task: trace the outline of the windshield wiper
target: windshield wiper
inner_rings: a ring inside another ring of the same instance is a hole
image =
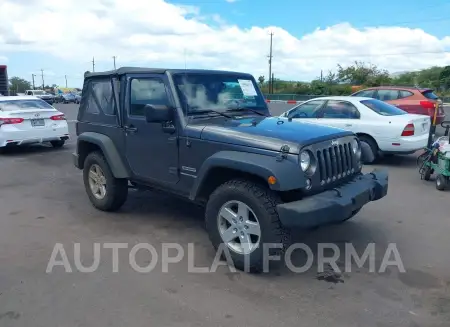
[[[194,114],[211,113],[216,113],[227,118],[233,118],[232,116],[224,113],[218,110],[208,109],[204,109],[206,110],[194,110],[188,113],[191,115]]]
[[[263,116],[268,117],[271,115],[268,115],[263,112],[261,112],[255,109],[253,109],[246,107],[238,107],[240,108],[228,109],[227,112],[236,111],[241,111],[246,110],[257,114]]]

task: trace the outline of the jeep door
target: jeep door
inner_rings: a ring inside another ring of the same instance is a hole
[[[148,123],[145,118],[145,105],[149,104],[154,105],[164,105],[171,106],[171,99],[166,76],[162,74],[147,74],[143,75],[131,75],[127,76],[127,87],[125,101],[125,118],[124,123],[126,150],[126,156],[128,159],[129,165],[135,178],[152,183],[172,184],[177,182],[179,178],[177,167],[178,167],[178,152],[177,135],[175,130],[171,133],[162,127],[162,123]]]

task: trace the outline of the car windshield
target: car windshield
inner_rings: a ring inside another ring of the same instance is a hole
[[[3,111],[27,110],[46,109],[53,109],[53,107],[45,102],[46,101],[36,99],[36,100],[32,99],[34,100],[16,100],[0,101],[0,110]]]
[[[183,106],[187,111],[187,113],[192,113],[211,110],[220,111],[224,111],[236,109],[246,109],[265,111],[266,107],[265,101],[253,78],[236,74],[224,74],[220,73],[216,74],[196,74],[188,73],[186,74],[175,74],[174,79],[177,91]]]
[[[374,99],[369,99],[371,100],[364,100],[360,101],[361,103],[375,112],[380,115],[386,116],[390,116],[401,115],[407,114],[408,113],[394,106],[382,101]]]

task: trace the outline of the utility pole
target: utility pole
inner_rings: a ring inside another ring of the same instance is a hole
[[[272,87],[272,57],[273,59],[272,53],[273,37],[274,33],[272,31],[270,34],[270,50],[268,58],[269,58],[269,62],[268,60],[269,66],[269,94],[271,94],[273,92]]]
[[[95,59],[93,56],[92,63],[92,71],[95,72]]]
[[[67,75],[65,75],[65,84],[66,88],[68,88],[67,79]]]
[[[43,91],[45,87],[44,78],[44,72],[43,74],[44,70],[42,68],[41,70],[42,84],[42,89]]]
[[[34,79],[36,75],[34,74],[32,74],[32,81],[33,91],[35,88],[35,79]]]
[[[321,70],[320,81],[323,82],[323,70]]]
[[[116,56],[111,57],[113,58],[114,64],[114,69],[116,69]]]

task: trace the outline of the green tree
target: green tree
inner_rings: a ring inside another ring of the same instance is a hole
[[[23,93],[27,90],[31,89],[31,83],[28,81],[19,77],[13,77],[9,80],[10,84],[10,90],[14,93]]]
[[[446,90],[449,90],[450,88],[450,66],[445,66],[447,67],[444,67],[439,76],[440,83],[442,87]]]
[[[354,85],[379,86],[384,84],[388,84],[392,81],[387,70],[380,69],[375,65],[371,64],[367,64],[359,61],[355,61],[353,65],[346,67],[339,65],[338,66],[337,76],[340,82],[346,83]]]
[[[265,77],[262,75],[258,77],[258,81],[261,87],[263,85],[265,81]]]

